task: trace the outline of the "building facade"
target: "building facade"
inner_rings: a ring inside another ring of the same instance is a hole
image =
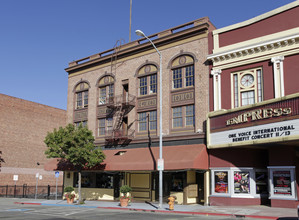
[[[58,128],[66,125],[66,111],[25,100],[1,94],[0,95],[0,110],[1,114],[0,121],[0,152],[1,150],[0,183],[1,186],[10,185],[17,185],[19,186],[25,184],[29,186],[36,186],[36,174],[39,173],[39,184],[44,186],[51,185],[55,186],[56,183],[55,172],[51,171],[44,171],[44,165],[49,161],[44,153],[46,149],[46,146],[44,140],[48,132],[52,132],[54,128]],[[63,178],[61,174],[58,180],[59,185],[63,185]]]
[[[299,86],[298,88],[299,70],[299,22],[298,18],[299,8],[299,2],[297,1],[243,22],[213,31],[213,52],[207,57],[211,64],[210,85],[210,108],[212,112],[208,114],[207,129],[207,146],[209,150],[209,156],[211,176],[211,184],[210,205],[248,205],[269,204],[275,207],[297,207],[298,201],[298,186],[297,182],[299,175],[297,167],[298,163],[298,145],[299,141],[298,110]]]
[[[112,200],[119,197],[119,185],[126,184],[133,188],[132,196],[137,200],[155,201],[158,197],[158,181],[157,160],[159,156],[159,110],[159,92],[160,63],[158,54],[150,42],[143,38],[126,44],[118,40],[114,48],[70,63],[66,71],[69,75],[68,88],[67,122],[77,124],[82,123],[87,125],[93,132],[96,140],[95,144],[102,147],[106,157],[100,168],[83,172],[82,185],[83,198],[90,199],[107,199]],[[205,142],[205,122],[208,111],[209,67],[205,62],[209,53],[208,36],[215,28],[210,22],[208,18],[202,18],[149,36],[162,55],[163,107],[163,156],[164,160],[163,189],[165,199],[170,195],[177,195],[177,202],[186,204],[202,202],[207,202],[207,190],[205,182],[209,177],[206,172],[208,168],[208,157]],[[65,184],[77,186],[77,172],[68,171],[65,178]]]

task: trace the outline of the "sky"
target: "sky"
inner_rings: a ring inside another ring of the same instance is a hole
[[[122,39],[125,43],[129,43],[130,0],[0,0],[0,93],[62,109],[66,109],[67,101],[67,86],[68,76],[64,69],[68,67],[69,62],[90,56],[113,48],[117,41]],[[132,41],[141,38],[134,33],[136,29],[142,30],[147,36],[200,18],[208,16],[210,20],[216,27],[220,28],[247,20],[287,4],[295,0],[181,0],[132,0],[132,20],[131,37]]]

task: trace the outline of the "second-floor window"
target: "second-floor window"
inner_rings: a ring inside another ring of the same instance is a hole
[[[102,118],[98,120],[98,136],[100,136],[109,135],[109,131],[111,134],[113,127],[113,118]]]
[[[181,106],[172,108],[172,122],[173,128],[179,128],[190,127],[194,127],[195,125],[195,118],[194,105],[188,105],[186,106]]]
[[[233,98],[232,101],[232,105],[234,108],[247,105],[252,104],[263,101],[263,96],[262,75],[262,69],[260,68],[255,68],[257,69],[252,69],[238,72],[232,73],[232,80],[233,84],[232,89]]]
[[[75,122],[75,127],[79,127],[82,122],[82,126],[85,127],[87,126],[87,121],[82,121],[78,122]]]
[[[157,111],[151,111],[147,112],[144,112],[138,113],[138,128],[139,132],[142,132],[150,130],[156,130],[157,128]]]

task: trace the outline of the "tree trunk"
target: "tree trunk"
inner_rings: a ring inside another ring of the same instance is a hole
[[[78,174],[78,188],[79,200],[79,204],[81,201],[81,171],[79,171]]]

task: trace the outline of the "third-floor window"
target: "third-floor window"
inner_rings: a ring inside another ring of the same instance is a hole
[[[81,83],[79,83],[75,88],[75,108],[78,109],[84,108],[88,107],[88,93],[89,85],[87,83],[83,82]]]
[[[105,76],[101,78],[98,83],[99,89],[98,88],[99,93],[98,104],[101,105],[106,104],[109,102],[113,102],[114,94],[114,78],[111,76]]]
[[[157,68],[156,66],[151,64],[146,64],[148,65],[145,65],[138,70],[138,76],[139,92],[138,90],[139,96],[143,96],[147,95],[156,94],[157,92]]]
[[[184,55],[175,59],[172,63],[172,88],[175,89],[186,88],[193,87],[194,85],[194,61],[192,57],[190,56]]]

